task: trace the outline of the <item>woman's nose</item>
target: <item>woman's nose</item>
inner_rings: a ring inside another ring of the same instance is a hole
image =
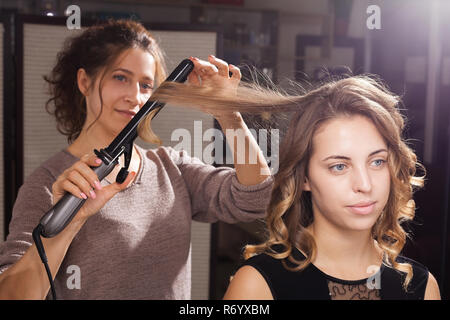
[[[372,187],[371,180],[369,173],[366,167],[362,167],[358,168],[355,167],[353,179],[353,188],[355,192],[361,192],[365,193],[370,192]]]
[[[136,105],[141,105],[141,101],[140,84],[138,83],[136,84],[132,84],[128,89],[126,100],[135,106]]]

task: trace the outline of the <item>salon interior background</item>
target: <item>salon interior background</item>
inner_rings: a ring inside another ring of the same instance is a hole
[[[64,28],[64,12],[69,5],[76,4],[81,10],[81,23],[109,17],[118,18],[130,17],[161,30],[161,39],[169,36],[168,31],[189,32],[193,52],[205,59],[211,47],[217,56],[237,65],[255,66],[281,87],[288,87],[289,80],[303,80],[306,74],[311,82],[324,76],[321,67],[326,66],[333,73],[339,73],[347,67],[356,74],[368,72],[378,74],[394,92],[403,96],[405,112],[408,118],[407,136],[427,170],[427,186],[416,194],[417,212],[416,223],[410,226],[414,236],[403,251],[406,255],[426,265],[438,280],[443,298],[450,298],[450,237],[449,233],[450,181],[450,40],[444,36],[450,34],[450,1],[430,0],[377,0],[248,0],[86,1],[12,1],[0,1],[1,25],[0,96],[1,116],[0,144],[3,151],[0,158],[1,200],[0,242],[7,236],[12,207],[18,190],[28,171],[27,160],[31,155],[24,152],[29,133],[24,128],[24,120],[29,118],[26,102],[27,74],[36,73],[39,79],[41,70],[26,69],[26,24]],[[219,223],[200,228],[193,233],[193,298],[207,299],[221,298],[231,275],[239,262],[242,246],[249,242],[257,242],[261,233],[261,223],[230,225]],[[367,9],[373,4],[379,8],[380,25],[370,27],[370,18],[375,12]],[[167,115],[174,127],[190,126],[185,120]],[[44,105],[32,105],[38,113],[45,114]],[[208,32],[214,34],[213,40],[204,35]],[[31,123],[45,120],[31,117]],[[44,95],[44,88],[38,86],[38,90]],[[34,130],[38,130],[40,123],[35,123]],[[198,45],[204,46],[198,54]],[[42,33],[43,38],[51,36]],[[171,59],[177,59],[175,52]]]

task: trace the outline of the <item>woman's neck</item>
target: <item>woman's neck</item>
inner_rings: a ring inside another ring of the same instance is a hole
[[[91,153],[95,149],[99,150],[106,147],[113,141],[115,137],[100,131],[96,127],[92,127],[88,132],[84,127],[80,134],[77,138],[67,149],[70,153],[79,158],[88,153]]]
[[[338,278],[349,280],[356,280],[369,277],[373,266],[380,267],[382,260],[382,251],[378,246],[375,240],[371,237],[371,230],[357,231],[342,230],[324,221],[315,218],[314,223],[307,228],[314,237],[317,248],[317,253],[313,264],[326,273]]]

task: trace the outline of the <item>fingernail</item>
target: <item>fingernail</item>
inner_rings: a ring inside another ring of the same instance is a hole
[[[90,192],[91,197],[94,199],[96,198],[96,195],[94,191],[92,189]]]
[[[101,164],[102,162],[102,160],[98,158],[94,161],[98,164]]]
[[[99,181],[94,181],[94,184],[97,189],[101,190],[102,188],[102,187]]]
[[[132,179],[134,179],[136,175],[136,173],[137,172],[134,171],[130,172],[131,178]]]
[[[213,55],[209,55],[209,57],[214,58],[216,57]]]
[[[80,193],[80,194],[83,199],[87,199],[87,198],[86,194],[82,193]]]

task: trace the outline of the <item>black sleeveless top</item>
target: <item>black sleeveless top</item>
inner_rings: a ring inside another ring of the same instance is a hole
[[[245,261],[242,265],[249,265],[255,268],[264,278],[268,285],[275,300],[354,300],[423,300],[429,274],[427,268],[415,261],[399,255],[396,262],[412,264],[413,276],[409,284],[407,293],[403,288],[403,280],[407,274],[396,270],[384,264],[380,266],[378,272],[374,270],[370,277],[365,279],[352,281],[338,279],[326,274],[310,263],[303,271],[294,272],[285,268],[280,260],[263,253],[252,257]],[[293,249],[293,256],[298,260],[302,260],[306,257],[297,249]],[[296,267],[286,259],[286,264],[290,267]]]

